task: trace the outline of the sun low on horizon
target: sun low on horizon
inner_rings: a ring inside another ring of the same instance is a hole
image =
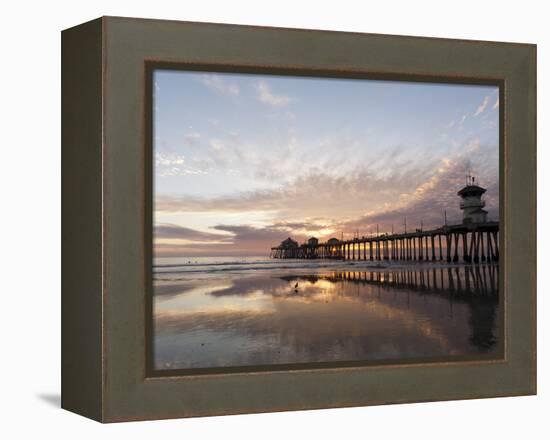
[[[487,191],[484,197],[489,218],[498,221],[499,179],[499,94],[496,86],[227,73],[198,72],[157,69],[153,75],[154,228],[154,252],[156,257],[227,256],[269,255],[269,249],[288,237],[301,242],[313,236],[323,240],[381,232],[402,231],[405,219],[409,227],[438,227],[443,224],[445,212],[449,221],[460,221],[458,192],[471,173]]]

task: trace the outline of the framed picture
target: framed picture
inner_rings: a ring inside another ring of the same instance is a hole
[[[62,407],[104,422],[536,394],[536,46],[532,45],[105,17],[62,32],[62,268]]]

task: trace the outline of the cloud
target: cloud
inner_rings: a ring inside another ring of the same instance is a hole
[[[157,174],[160,177],[187,176],[190,175],[204,175],[208,174],[208,172],[200,169],[185,167],[169,166],[171,167],[166,167],[158,171]]]
[[[303,236],[316,235],[320,237],[339,236],[341,231],[348,234],[358,229],[365,234],[379,223],[381,232],[390,232],[392,224],[399,231],[405,216],[411,228],[420,226],[422,220],[424,227],[439,227],[443,222],[443,214],[446,209],[449,221],[460,221],[459,199],[455,193],[464,185],[466,175],[472,170],[488,190],[485,197],[490,218],[498,219],[498,171],[495,165],[498,161],[498,148],[484,143],[475,138],[460,148],[458,153],[446,158],[425,161],[421,164],[402,162],[393,167],[391,161],[383,160],[380,165],[388,170],[387,174],[377,175],[365,169],[342,176],[332,176],[321,170],[312,170],[296,177],[287,184],[275,189],[260,190],[207,198],[188,196],[158,196],[155,206],[158,213],[209,213],[215,218],[223,218],[228,214],[262,213],[264,217],[273,219],[271,224],[262,226],[243,225],[233,226],[216,225],[215,229],[233,234],[235,243],[252,236],[256,238],[263,237],[262,243],[273,239],[272,244],[287,234]]]
[[[197,132],[188,132],[183,135],[183,138],[185,142],[191,145],[196,145],[199,141],[201,138],[201,134]]]
[[[178,225],[165,223],[157,225],[154,230],[155,248],[155,255],[161,256],[226,255],[264,255],[269,252],[271,247],[278,244],[290,235],[301,242],[323,230],[327,225],[311,221],[294,222],[277,222],[263,226],[241,225],[229,225],[219,224],[210,228],[215,232],[208,232],[200,231]]]
[[[188,166],[185,166],[186,161],[184,156],[173,154],[165,154],[157,152],[155,155],[155,165],[156,169],[155,172],[157,176],[162,177],[196,175],[201,175],[208,174],[206,170],[201,169]]]
[[[215,225],[213,229],[233,234],[233,242],[238,245],[242,245],[246,243],[250,243],[255,244],[260,241],[267,241],[271,242],[284,239],[289,230],[287,229],[270,226],[262,227],[257,227],[246,225]]]
[[[268,255],[271,247],[278,244],[290,235],[301,241],[305,240],[306,236],[294,233],[291,228],[279,225],[270,225],[259,227],[248,225],[216,225],[211,228],[218,232],[208,233],[173,225],[165,224],[155,228],[155,255],[160,257],[177,256],[195,256],[206,255],[210,256],[249,255]]]
[[[180,155],[165,155],[161,153],[157,152],[155,155],[155,166],[167,166],[182,165],[185,161],[185,160],[184,156]]]
[[[173,239],[194,241],[203,242],[217,241],[221,240],[223,241],[229,239],[227,234],[212,233],[200,231],[185,227],[173,224],[167,224],[165,223],[156,225],[154,229],[154,235],[155,239]]]
[[[260,102],[276,107],[280,107],[288,105],[292,100],[290,97],[282,95],[275,95],[271,90],[268,84],[264,81],[259,80],[256,84],[255,87],[258,93],[257,97]]]
[[[437,172],[411,192],[402,196],[400,201],[387,209],[376,212],[341,224],[340,229],[347,231],[357,229],[368,232],[373,230],[378,223],[381,231],[390,232],[393,224],[395,232],[403,231],[405,217],[407,222],[409,231],[420,227],[422,222],[424,229],[439,227],[444,224],[444,215],[446,210],[449,224],[460,223],[462,214],[459,208],[459,198],[456,192],[465,185],[465,177],[472,169],[472,163],[466,155],[452,160],[443,160],[442,165]],[[476,167],[475,171],[480,172],[482,177],[482,184],[487,190],[485,200],[490,219],[498,219],[499,215],[498,211],[499,187],[497,173],[489,171],[494,165],[483,164]]]
[[[272,227],[287,230],[299,230],[316,231],[320,231],[330,226],[323,223],[316,223],[312,221],[280,221],[274,223]],[[318,220],[323,220],[322,218]]]
[[[477,116],[484,112],[488,105],[490,98],[489,96],[486,96],[483,101],[478,107],[475,112],[473,116]]]
[[[295,168],[288,173],[289,179],[264,189],[229,193],[215,196],[177,195],[156,195],[155,212],[162,219],[182,217],[187,213],[210,219],[204,226],[211,228],[213,236],[193,235],[187,230],[180,238],[195,243],[162,243],[158,249],[164,256],[221,255],[265,255],[270,248],[289,236],[302,242],[313,235],[323,240],[340,236],[342,232],[348,237],[356,230],[365,235],[379,227],[381,232],[401,231],[406,216],[409,230],[419,227],[421,220],[425,229],[443,225],[446,210],[449,223],[462,221],[457,192],[465,183],[465,176],[472,171],[487,190],[485,197],[489,218],[498,220],[498,146],[473,136],[468,142],[456,143],[446,156],[430,157],[429,148],[419,161],[406,154],[408,147],[396,148],[374,158],[357,160],[356,168],[350,167],[349,157],[342,152],[344,168],[339,168],[339,156],[325,165],[317,163]],[[171,239],[164,230],[166,241]],[[217,247],[212,241],[220,242]]]
[[[290,222],[296,220],[303,223],[304,219],[355,217],[369,211],[380,210],[400,196],[421,184],[436,164],[434,160],[426,159],[417,164],[401,159],[396,151],[389,151],[388,157],[378,158],[369,164],[370,169],[364,169],[362,164],[357,169],[335,175],[330,174],[337,165],[332,163],[325,167],[314,167],[302,170],[298,173],[290,172],[291,179],[274,188],[244,192],[213,197],[199,197],[191,195],[172,196],[168,195],[158,195],[156,201],[156,210],[163,213],[192,212],[231,213],[262,212],[271,213],[271,217]]]
[[[335,181],[323,176],[312,177],[311,181],[302,180],[294,189],[301,187],[317,188],[317,197],[312,189],[292,196],[292,191],[281,191],[279,195],[270,192],[249,194],[248,198],[221,198],[214,200],[173,200],[175,209],[199,209],[223,210],[241,213],[261,209],[274,209],[274,218],[289,218],[262,225],[239,224],[235,225],[218,224],[210,228],[217,232],[207,233],[170,225],[159,225],[154,236],[159,238],[192,240],[194,243],[162,243],[155,247],[155,251],[159,256],[228,255],[267,255],[270,249],[289,236],[302,243],[311,236],[316,236],[324,241],[332,237],[340,237],[342,231],[348,239],[357,229],[361,235],[373,234],[378,224],[380,233],[401,232],[405,217],[407,222],[407,230],[411,231],[423,224],[424,230],[443,226],[445,210],[449,224],[458,223],[462,220],[457,192],[465,183],[465,176],[472,170],[481,177],[481,185],[487,189],[485,200],[490,219],[498,220],[499,192],[498,172],[494,166],[495,156],[485,150],[475,142],[471,142],[470,149],[476,148],[476,156],[483,158],[483,162],[472,163],[466,153],[452,159],[440,160],[432,173],[400,193],[390,188],[386,190],[381,182],[375,183],[377,190],[362,190],[362,186],[369,185],[368,178],[342,182],[334,188]],[[324,210],[324,215],[302,220],[311,213],[316,203]],[[319,189],[318,180],[328,179],[328,184]]]
[[[497,109],[499,106],[499,97],[497,96],[496,100],[492,108],[493,109]]]
[[[212,90],[223,95],[229,95],[236,96],[240,94],[240,89],[238,85],[227,81],[220,76],[215,74],[202,74],[200,77],[200,82],[207,87]]]

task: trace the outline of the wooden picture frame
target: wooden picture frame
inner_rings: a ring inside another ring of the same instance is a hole
[[[104,17],[62,32],[62,408],[105,422],[275,411],[536,394],[536,49],[533,45],[214,24]],[[500,86],[500,216],[502,224],[500,238],[500,283],[504,307],[504,354],[497,359],[432,362],[306,366],[302,368],[246,368],[209,371],[204,374],[151,374],[148,340],[151,311],[152,157],[151,153],[150,72],[156,66],[223,71],[461,83],[494,84]]]

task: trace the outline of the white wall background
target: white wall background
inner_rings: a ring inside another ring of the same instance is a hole
[[[548,332],[550,318],[542,316],[548,309],[549,280],[542,275],[550,260],[542,251],[550,248],[548,231],[541,228],[550,221],[545,192],[549,190],[549,152],[544,147],[549,115],[549,94],[545,76],[549,75],[550,46],[548,13],[544,1],[390,1],[257,1],[233,0],[229,1],[97,0],[84,2],[38,1],[2,2],[0,91],[1,135],[0,175],[2,200],[0,220],[1,326],[0,398],[1,412],[0,436],[4,438],[134,438],[239,438],[284,439],[305,438],[434,438],[447,440],[469,438],[548,438],[549,424]],[[390,406],[118,424],[104,426],[59,409],[60,365],[60,30],[102,15],[112,15],[396,34],[537,43],[539,64],[539,201],[539,396]]]

